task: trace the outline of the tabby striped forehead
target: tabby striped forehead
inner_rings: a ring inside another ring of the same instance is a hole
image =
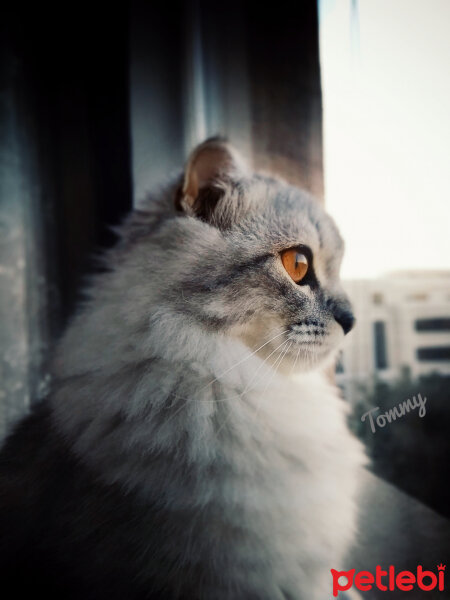
[[[247,240],[253,252],[257,251],[261,252],[280,251],[286,248],[303,245],[309,248],[323,264],[326,273],[331,273],[339,266],[344,250],[344,244],[336,226],[331,218],[324,210],[318,201],[305,192],[270,178],[257,176],[233,187],[234,201],[239,197],[241,210],[234,213],[235,223],[229,227],[229,234],[234,235],[237,239],[241,236]],[[244,239],[240,239],[239,246],[245,246]]]

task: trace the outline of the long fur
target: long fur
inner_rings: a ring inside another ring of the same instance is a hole
[[[258,599],[320,599],[330,597],[329,568],[337,568],[354,535],[358,473],[365,460],[361,446],[345,427],[345,403],[323,373],[344,334],[335,313],[348,304],[339,285],[338,272],[343,246],[334,224],[317,203],[301,191],[262,175],[231,175],[214,182],[214,205],[200,217],[178,212],[174,203],[180,179],[142,205],[123,225],[120,244],[106,257],[107,270],[90,285],[89,296],[55,351],[52,394],[10,437],[0,457],[2,543],[0,562],[9,581],[22,588],[26,579],[65,598],[152,598],[213,600]],[[314,257],[314,282],[304,287],[294,284],[281,266],[279,250],[299,244],[307,245]]]

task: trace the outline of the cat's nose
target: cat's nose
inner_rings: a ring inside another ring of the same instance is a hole
[[[353,327],[355,323],[355,318],[353,314],[350,310],[344,310],[342,311],[337,311],[334,315],[335,320],[340,324],[343,330],[345,335],[350,332]]]
[[[351,305],[348,299],[345,297],[337,299],[335,298],[327,300],[327,306],[337,323],[341,326],[343,330],[345,335],[350,332],[353,327],[355,323],[355,318],[353,314]]]

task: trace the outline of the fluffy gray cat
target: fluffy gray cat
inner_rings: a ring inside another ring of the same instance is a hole
[[[87,299],[54,352],[52,394],[14,430],[2,451],[0,470],[0,566],[2,586],[14,585],[18,593],[45,591],[48,597],[81,599],[308,600],[331,598],[330,568],[339,568],[354,535],[357,476],[365,460],[361,445],[347,430],[345,404],[323,372],[332,365],[337,347],[354,322],[350,306],[339,284],[339,269],[344,246],[334,223],[320,205],[303,191],[266,176],[250,173],[230,145],[214,138],[194,149],[183,175],[133,213],[121,229],[121,242],[106,256],[108,270],[95,278]]]

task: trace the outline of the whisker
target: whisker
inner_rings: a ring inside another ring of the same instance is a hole
[[[255,354],[269,343],[281,335],[287,332],[287,329],[274,336],[269,340],[260,346],[248,356],[241,360],[237,363],[228,369],[223,373],[219,376],[214,379],[200,389],[197,393],[201,392],[209,386],[216,382],[222,375],[229,372],[234,368],[241,364]],[[203,401],[196,398],[195,396],[190,398],[184,398],[180,396],[180,399],[184,400],[184,404],[183,404],[174,411],[167,420],[166,423],[175,417],[186,405],[188,403],[195,401]],[[217,402],[226,400],[227,399],[217,399],[208,401],[212,402]],[[285,344],[289,340],[284,340],[278,348]],[[239,398],[241,394],[237,394],[235,397]],[[228,397],[227,400],[233,399],[233,397]]]
[[[271,377],[261,394],[261,399],[258,406],[255,411],[255,415],[258,416],[261,408],[262,399],[264,396],[265,392],[266,392],[277,373],[276,369],[277,369],[280,364],[281,366],[282,361],[284,360],[285,356],[291,347],[293,343],[293,342],[288,340],[289,344],[284,350],[280,356],[278,360],[279,361],[274,364],[274,372]]]
[[[294,371],[295,373],[295,368],[300,354],[301,348],[302,347],[299,347],[297,352],[295,360],[292,368],[291,369],[290,374],[291,376]]]
[[[255,387],[250,387],[259,372],[266,363],[271,356],[285,344],[289,341],[285,340],[275,348],[262,362],[257,369],[255,373],[243,391],[238,394],[222,398],[214,399],[199,399],[191,398],[191,399],[180,396],[176,394],[171,394],[174,398],[187,401],[191,400],[195,400],[197,402],[213,403],[222,402],[226,401],[240,398],[246,393]]]
[[[285,344],[286,344],[288,340],[285,340],[270,353],[262,362],[259,366],[252,378],[249,382],[244,390],[240,395],[242,396],[247,391],[249,391],[250,386],[253,382],[261,369],[267,362],[270,357]]]
[[[210,385],[225,375],[244,362],[248,360],[257,353],[257,352],[282,335],[288,332],[288,328],[276,335],[270,339],[253,351],[247,356],[243,358],[220,374],[215,378],[209,382],[202,388],[198,391],[202,391],[209,385]]]
[[[253,356],[259,351],[273,341],[282,335],[287,333],[288,329],[285,329],[277,334],[254,350],[248,355],[227,369],[218,376],[203,386],[197,393],[201,393],[205,389],[217,381],[223,376]],[[204,400],[198,399],[195,397],[187,398],[173,394],[172,396],[181,400],[185,402],[173,412],[166,421],[166,423],[173,419],[189,403],[194,401],[199,402],[219,402],[236,399],[242,396],[243,392],[239,394],[225,398]],[[274,354],[274,352],[290,341],[285,339],[269,356],[264,359],[263,364],[268,360],[268,358]],[[259,368],[263,367],[261,364]],[[250,390],[243,390],[246,392]]]
[[[276,369],[280,366],[286,354],[289,350],[293,343],[292,340],[289,344],[280,355],[280,356],[277,360],[277,361],[274,365],[274,372],[271,377],[264,389],[262,393],[262,395],[266,392],[271,383],[273,379],[277,373]]]
[[[285,340],[263,361],[263,364],[267,363],[266,362],[274,352],[284,345],[289,343],[291,344],[293,343],[288,341],[290,340]],[[218,430],[215,433],[216,437],[228,421],[229,419],[229,413],[224,419]],[[278,356],[272,368],[276,368],[275,366],[279,360]],[[245,394],[245,389],[244,391],[241,395]],[[259,368],[261,368],[261,364]],[[274,375],[272,375],[271,380],[273,376]]]

